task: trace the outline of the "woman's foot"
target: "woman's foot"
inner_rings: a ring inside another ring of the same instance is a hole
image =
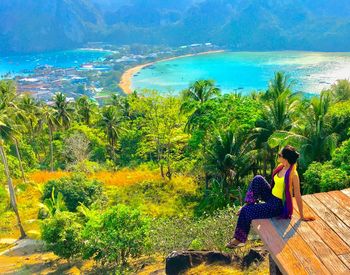
[[[234,238],[232,239],[227,243],[225,247],[231,249],[238,248],[236,247],[241,247],[245,245],[245,243],[243,243]]]

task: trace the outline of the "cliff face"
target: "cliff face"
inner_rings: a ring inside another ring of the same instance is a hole
[[[180,0],[52,0],[1,0],[0,5],[0,54],[30,52],[71,48],[79,46],[88,41],[103,41],[121,44],[128,43],[144,43],[178,45],[202,42],[210,42],[239,50],[279,50],[286,49],[340,51],[350,51],[350,1],[346,0]]]

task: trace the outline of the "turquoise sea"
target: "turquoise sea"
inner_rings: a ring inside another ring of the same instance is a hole
[[[4,74],[10,73],[13,75],[18,75],[28,73],[32,71],[37,67],[47,65],[59,68],[79,67],[82,64],[103,59],[109,52],[102,51],[81,49],[65,51],[50,52],[34,54],[25,55],[5,56],[0,56],[0,78],[3,78]]]
[[[309,93],[317,94],[323,89],[328,87],[338,79],[350,79],[350,53],[297,52],[287,51],[282,52],[226,52],[180,58],[168,61],[164,61],[158,62],[151,66],[144,68],[139,72],[133,76],[132,83],[133,89],[140,89],[145,88],[158,90],[162,92],[178,92],[188,87],[189,84],[199,79],[214,79],[224,93],[237,91],[243,94],[247,94],[253,90],[266,90],[269,80],[273,78],[275,72],[280,71],[286,72],[294,83],[294,90]]]

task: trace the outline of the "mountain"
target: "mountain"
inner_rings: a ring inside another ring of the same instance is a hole
[[[30,52],[77,47],[88,41],[102,41],[120,44],[135,43],[177,45],[196,43],[210,42],[236,50],[309,50],[332,51],[350,51],[350,1],[346,0],[189,0],[55,0],[48,1],[42,0],[1,0],[0,5],[0,17],[4,23],[0,24],[0,46],[1,52]]]
[[[0,5],[0,16],[1,20],[0,29],[0,41],[1,53],[11,52],[12,53],[37,52],[55,49],[67,49],[76,47],[87,41],[87,38],[93,38],[95,31],[104,20],[89,1],[81,0],[17,0],[1,0]]]
[[[104,39],[116,43],[131,43],[138,42],[177,45],[196,43],[210,42],[236,50],[309,50],[332,51],[350,51],[350,1],[344,0],[322,0],[318,1],[306,0],[209,0],[193,2],[186,6],[183,2],[179,1],[181,8],[177,9],[169,5],[157,5],[160,1],[152,1],[133,1],[126,6],[122,6],[111,16],[115,21],[110,21],[109,30]]]

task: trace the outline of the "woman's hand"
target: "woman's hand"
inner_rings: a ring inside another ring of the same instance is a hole
[[[307,215],[305,217],[303,214],[303,202],[301,197],[300,188],[300,182],[299,177],[297,173],[295,173],[292,179],[294,191],[296,201],[298,206],[299,212],[300,214],[301,212],[300,219],[303,221],[311,221],[315,220],[315,217]]]
[[[303,221],[314,221],[315,219],[315,217],[311,216],[302,216],[299,218]]]

